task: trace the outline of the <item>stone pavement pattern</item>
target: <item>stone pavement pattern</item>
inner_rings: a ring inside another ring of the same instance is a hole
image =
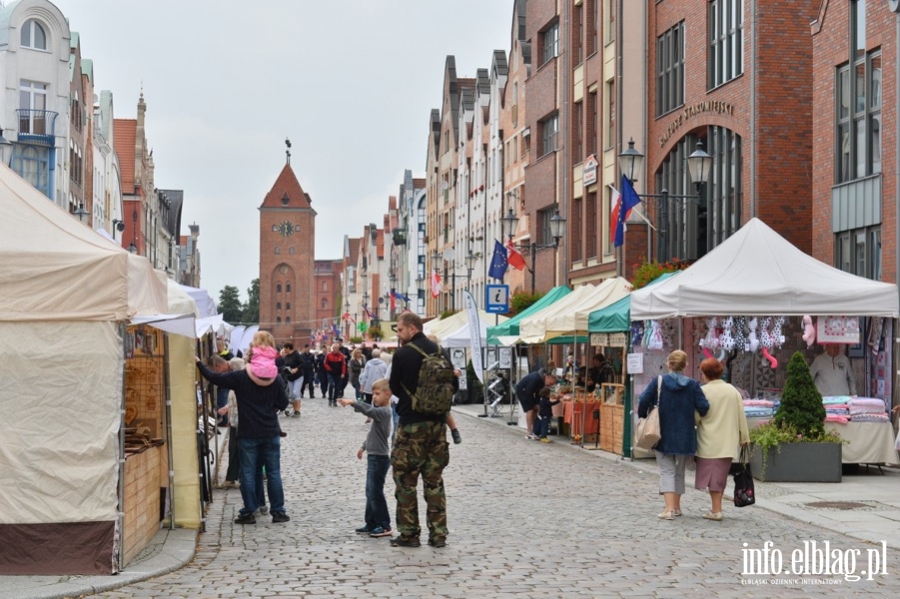
[[[450,533],[446,549],[425,546],[414,549],[391,548],[387,541],[354,534],[354,528],[363,525],[365,462],[354,455],[365,434],[364,419],[349,408],[328,407],[323,399],[305,400],[301,419],[281,419],[288,436],[283,443],[283,473],[290,523],[273,524],[267,516],[254,525],[239,526],[231,523],[241,506],[239,490],[217,490],[206,533],[200,535],[196,559],[178,571],[95,596],[107,598],[320,597],[476,597],[642,597],[669,598],[704,595],[722,597],[896,597],[900,589],[897,553],[888,548],[888,576],[836,585],[742,586],[742,542],[755,549],[770,541],[788,556],[806,540],[827,541],[840,550],[873,548],[861,541],[758,508],[726,508],[724,522],[708,522],[699,516],[708,510],[708,495],[690,489],[683,499],[684,516],[668,522],[655,518],[663,504],[657,493],[657,475],[603,459],[594,459],[559,442],[543,444],[525,440],[520,430],[457,415],[464,444],[451,446],[451,461],[445,473]],[[389,478],[386,490],[393,513],[393,485]],[[795,577],[761,576],[769,583]],[[425,515],[420,486],[420,515]]]

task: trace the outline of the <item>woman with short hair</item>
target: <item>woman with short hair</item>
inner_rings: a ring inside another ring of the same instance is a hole
[[[694,420],[694,411],[704,416],[709,409],[709,404],[697,381],[682,374],[687,363],[687,354],[681,350],[675,350],[668,355],[667,364],[669,372],[650,382],[641,394],[638,411],[639,417],[645,418],[653,407],[659,409],[660,439],[654,449],[659,470],[659,493],[664,496],[665,508],[657,517],[666,521],[682,515],[680,500],[685,491],[684,475],[686,460],[696,453],[697,443]]]
[[[722,380],[723,366],[717,359],[709,358],[700,363],[702,390],[709,404],[709,410],[697,423],[697,442],[695,488],[700,490],[708,489],[711,501],[711,510],[702,517],[714,521],[721,521],[723,517],[722,508],[722,500],[732,462],[739,458],[739,447],[749,444],[749,433],[740,392],[730,384]]]

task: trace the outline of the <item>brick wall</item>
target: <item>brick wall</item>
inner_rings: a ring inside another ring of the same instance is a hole
[[[124,529],[122,535],[122,549],[126,566],[134,556],[146,546],[160,528],[160,497],[161,479],[167,471],[167,455],[165,446],[157,446],[128,457],[125,464]]]

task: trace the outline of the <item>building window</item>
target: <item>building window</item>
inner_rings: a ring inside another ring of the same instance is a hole
[[[603,214],[610,215],[606,220],[607,222],[602,234],[603,246],[603,253],[607,255],[615,253],[614,238],[614,232],[613,223],[611,218],[612,208],[612,191],[609,186],[604,186],[603,191]],[[646,214],[644,206],[640,209]]]
[[[285,308],[287,311],[291,310],[291,303],[289,302],[287,302]]]
[[[274,249],[274,254],[279,255],[281,252],[281,250],[279,246],[275,246]]]
[[[597,256],[597,217],[596,192],[588,192],[586,198],[584,219],[585,223],[585,234],[586,246],[585,257],[589,259]]]
[[[559,130],[559,118],[556,114],[540,122],[541,136],[541,156],[544,156],[556,150],[557,148],[557,138]]]
[[[49,186],[49,149],[32,146],[17,144],[14,147],[12,167],[18,174],[46,196],[51,198]]]
[[[604,43],[609,44],[615,40],[616,15],[615,14],[617,0],[604,0]],[[594,1],[599,2],[599,0]]]
[[[290,324],[291,323],[291,319],[289,315],[285,320],[286,324]]]
[[[295,249],[294,247],[290,247],[289,249],[289,253],[290,255],[294,255],[295,253]]]
[[[276,286],[276,291],[277,293],[281,293],[282,291],[282,287],[281,283],[278,283]]]
[[[47,38],[46,33],[42,25],[35,19],[28,19],[21,28],[20,43],[21,47],[42,50],[47,50]]]
[[[280,316],[277,316],[276,318],[276,322],[277,324],[281,324],[282,320]]]
[[[286,285],[286,293],[291,293],[291,285],[292,284],[288,283]]]
[[[550,220],[554,213],[554,206],[543,209],[538,212],[538,236],[539,238],[537,243],[541,245],[547,245],[553,243],[552,231],[550,223]]]
[[[613,79],[605,83],[605,89],[607,97],[607,119],[605,135],[606,148],[614,148],[616,136],[615,133],[616,129],[615,125],[616,117],[616,102],[615,83]]]
[[[321,308],[323,309],[327,309],[327,299],[323,298],[321,301]]]
[[[281,310],[282,307],[281,302],[276,302],[276,310]]]
[[[864,11],[856,10],[850,12],[854,23],[850,33],[856,38],[851,46],[851,59],[838,68],[835,83],[836,89],[835,182],[842,183],[882,172],[882,126],[882,57],[879,49],[866,54],[863,41],[858,41],[865,26]],[[864,6],[863,0],[858,0],[852,4],[856,7]],[[857,45],[862,44],[861,50]]]
[[[323,281],[322,286],[322,291],[328,291],[328,285],[327,281]]]
[[[657,57],[656,116],[659,117],[684,104],[684,76],[683,71],[684,49],[684,21],[678,24],[657,38]]]
[[[19,115],[19,133],[42,135],[47,135],[47,125],[45,112],[47,104],[47,84],[24,80],[20,80],[20,109],[29,111]]]
[[[698,233],[702,236],[706,232],[706,247],[711,249],[719,245],[741,227],[741,137],[732,131],[721,127],[709,127],[707,135],[707,151],[714,159],[708,182],[704,190],[705,202],[701,199],[698,212]]]
[[[572,204],[572,211],[571,220],[573,225],[570,243],[572,248],[571,255],[572,262],[582,262],[582,232],[585,224],[582,212],[583,202],[583,198],[574,198]]]
[[[542,55],[543,59],[541,63],[543,65],[559,55],[559,27],[558,23],[555,23],[539,35],[540,36],[542,47]]]
[[[871,227],[845,231],[835,235],[835,266],[843,271],[874,280],[882,280],[881,226]]]
[[[572,15],[572,29],[573,33],[571,42],[571,46],[574,59],[574,65],[582,64],[584,56],[583,52],[584,28],[584,7],[583,3],[574,7]]]
[[[709,54],[708,85],[711,89],[730,81],[743,73],[743,24],[744,0],[712,0],[709,5],[709,22],[708,26],[710,47]]]
[[[572,144],[574,155],[578,159],[584,156],[583,133],[584,110],[584,106],[583,102],[576,102],[573,114],[573,123],[571,124]]]

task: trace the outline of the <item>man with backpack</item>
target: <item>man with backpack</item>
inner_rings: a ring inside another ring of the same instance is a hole
[[[458,390],[458,380],[451,365],[443,356],[438,345],[431,341],[422,333],[423,325],[420,317],[412,312],[403,312],[397,318],[397,336],[402,345],[393,356],[390,378],[391,393],[398,398],[397,411],[399,418],[391,458],[397,503],[396,524],[400,535],[391,540],[391,545],[399,547],[420,547],[420,530],[417,491],[419,472],[422,476],[427,510],[428,544],[434,547],[445,547],[448,532],[446,517],[446,503],[442,472],[449,462],[449,448],[446,438],[446,418],[451,406],[453,394]]]

